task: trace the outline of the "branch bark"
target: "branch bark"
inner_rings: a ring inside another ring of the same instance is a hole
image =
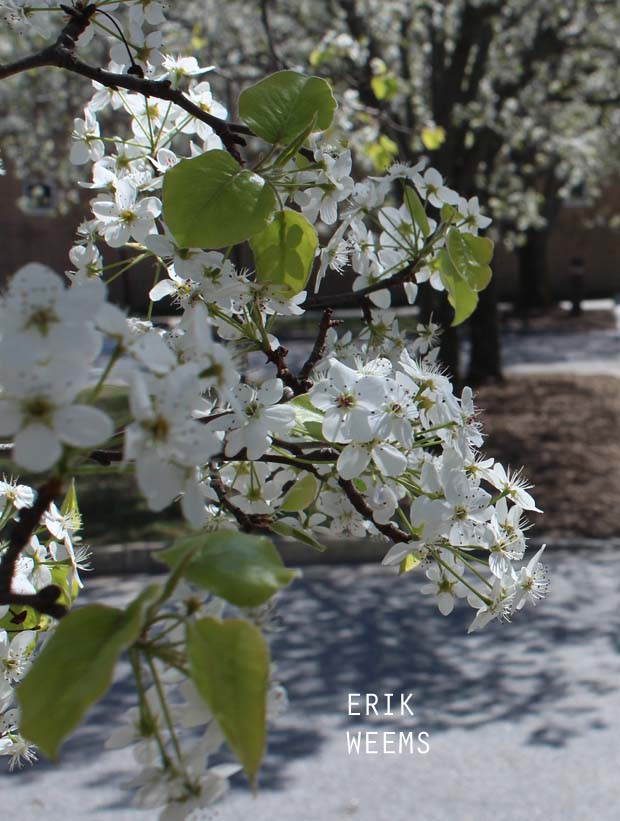
[[[62,484],[60,477],[51,477],[38,491],[32,508],[21,510],[19,521],[13,522],[8,545],[0,563],[0,605],[9,604],[22,604],[34,607],[41,612],[60,619],[66,612],[66,608],[55,603],[62,591],[54,585],[46,587],[34,594],[25,595],[13,593],[11,589],[18,559],[29,542],[43,515],[53,500],[61,492]]]

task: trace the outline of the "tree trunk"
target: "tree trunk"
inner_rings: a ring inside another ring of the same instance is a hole
[[[454,311],[448,301],[446,292],[438,293],[438,306],[434,318],[441,325],[442,331],[439,355],[440,362],[445,367],[457,389],[460,387],[460,378],[459,355],[460,346],[457,328],[452,326],[451,323],[454,317]]]
[[[454,313],[448,302],[446,292],[439,292],[433,289],[427,281],[419,285],[417,304],[420,310],[420,321],[424,324],[428,324],[431,320],[439,324],[442,329],[439,357],[441,363],[448,371],[457,385],[459,380],[459,343],[457,329],[451,326]]]
[[[527,316],[532,310],[548,308],[550,299],[547,278],[547,249],[548,227],[541,230],[529,229],[526,233],[526,243],[517,250],[519,281],[518,310],[520,314]]]
[[[467,384],[478,385],[490,382],[503,381],[501,358],[501,347],[499,321],[497,306],[497,281],[494,275],[487,288],[480,293],[478,306],[470,319],[471,331],[471,356],[467,380]]]

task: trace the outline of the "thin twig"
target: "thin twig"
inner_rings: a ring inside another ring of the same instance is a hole
[[[326,348],[326,339],[328,331],[338,322],[332,319],[333,315],[333,311],[331,307],[327,307],[324,311],[314,345],[309,357],[299,372],[298,377],[299,381],[309,390],[313,383],[308,381],[310,374],[318,362],[323,358]]]
[[[286,361],[286,357],[289,351],[281,345],[273,351],[270,347],[268,351],[264,351],[268,361],[276,365],[277,375],[287,387],[291,389],[296,396],[307,392],[308,388],[303,386],[299,379],[292,373]]]
[[[62,484],[60,477],[54,476],[38,489],[32,508],[20,510],[20,521],[13,521],[9,541],[0,563],[0,605],[9,604],[25,604],[33,607],[58,619],[67,612],[65,608],[55,603],[62,591],[54,585],[50,585],[34,594],[18,594],[11,591],[17,563],[22,552],[29,543],[32,536],[38,526],[43,515],[53,500],[61,492]]]
[[[273,60],[276,69],[284,69],[288,68],[287,64],[279,55],[276,50],[268,14],[268,4],[269,0],[261,0],[261,20],[267,41],[267,44]]]
[[[301,306],[305,311],[317,308],[331,308],[341,305],[357,305],[362,306],[368,295],[383,289],[390,290],[411,280],[424,263],[425,259],[425,253],[424,248],[410,264],[386,279],[378,281],[358,291],[348,291],[332,295],[318,296],[307,299]]]
[[[0,605],[18,605],[32,607],[42,614],[48,615],[56,619],[61,619],[68,613],[67,609],[64,605],[56,603],[58,599],[62,594],[62,589],[56,585],[49,585],[33,594],[22,594],[7,592],[0,593]]]
[[[368,505],[361,493],[359,493],[351,481],[339,477],[338,483],[357,512],[361,514],[365,519],[373,523],[378,530],[394,542],[406,542],[411,540],[410,535],[393,524],[381,524],[374,521],[372,508]]]
[[[271,518],[261,514],[247,514],[231,502],[227,495],[227,489],[219,476],[217,467],[213,461],[210,464],[211,471],[210,478],[210,483],[217,496],[221,506],[234,516],[240,527],[243,532],[270,532],[269,526],[271,522]]]

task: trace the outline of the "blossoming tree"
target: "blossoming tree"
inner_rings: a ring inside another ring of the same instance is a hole
[[[436,362],[436,325],[420,326],[413,340],[402,332],[390,304],[397,289],[413,304],[420,281],[447,292],[457,324],[471,314],[491,275],[492,242],[478,234],[489,223],[475,199],[460,198],[436,169],[395,163],[382,175],[354,182],[349,150],[326,142],[336,104],[328,81],[286,69],[268,76],[241,92],[236,122],[216,100],[197,60],[160,51],[164,12],[160,2],[98,2],[67,5],[3,3],[16,26],[33,26],[48,39],[43,48],[0,66],[0,80],[51,67],[92,81],[92,98],[73,123],[71,162],[91,170],[91,217],[79,226],[66,281],[38,260],[15,272],[1,299],[0,434],[6,459],[38,478],[36,490],[13,479],[0,483],[3,537],[0,562],[0,750],[13,765],[35,759],[37,748],[50,757],[110,685],[119,656],[127,651],[135,679],[136,705],[108,745],[135,745],[142,768],[133,781],[137,805],[161,809],[161,819],[182,818],[216,801],[239,766],[255,781],[264,748],[267,716],[282,708],[284,691],[271,675],[265,637],[274,596],[297,575],[284,566],[271,536],[296,539],[319,551],[327,533],[373,536],[386,542],[385,564],[427,575],[420,592],[433,594],[444,616],[463,597],[475,611],[470,630],[504,619],[544,595],[547,583],[540,550],[525,562],[524,511],[537,509],[524,481],[480,454],[482,439],[470,389],[457,396]],[[147,587],[123,609],[94,604],[72,608],[83,583],[85,548],[80,545],[79,477],[120,468],[132,471],[153,515],[177,502],[195,533],[159,554],[170,574]],[[172,299],[181,311],[180,323],[170,332],[126,314],[107,300],[106,283],[149,261],[154,268],[150,300]],[[278,317],[296,318],[308,311],[319,312],[318,330],[302,367],[295,372],[275,332]],[[334,279],[346,263],[356,273],[353,292],[318,293],[323,278]],[[127,406],[113,419],[101,399],[110,384],[125,386]],[[363,331],[339,333],[338,310],[345,305],[359,307]],[[259,382],[244,376],[241,364],[249,351],[262,356],[268,371]],[[111,46],[109,68],[92,65],[93,37]],[[244,242],[252,252],[252,270],[239,270],[231,252]],[[240,765],[213,764],[211,758],[227,742]],[[123,262],[106,263],[106,247],[127,250]],[[328,241],[320,240],[321,224],[332,228]]]
[[[540,305],[545,291],[546,240],[564,202],[578,191],[581,202],[595,203],[618,169],[618,88],[620,80],[616,44],[620,32],[617,4],[608,0],[553,0],[533,4],[527,0],[336,0],[318,5],[306,1],[245,3],[242,15],[234,5],[205,0],[178,17],[202,33],[204,53],[232,79],[248,80],[249,66],[293,66],[333,78],[342,101],[338,117],[358,155],[381,166],[426,150],[454,187],[469,198],[476,194],[493,208],[495,236],[517,252],[520,285],[519,302],[523,308]],[[469,378],[481,379],[501,375],[498,330],[491,289],[486,290],[472,322],[472,362]],[[455,348],[444,354],[456,373]]]

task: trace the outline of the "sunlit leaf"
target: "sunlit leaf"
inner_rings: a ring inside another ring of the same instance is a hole
[[[163,186],[163,198],[164,218],[177,243],[184,247],[219,248],[240,243],[259,231],[265,226],[275,207],[276,202],[274,192],[261,176],[240,166],[226,151],[215,149],[193,158],[182,160],[165,174]]]
[[[276,592],[287,585],[297,575],[295,571],[286,568],[276,548],[268,538],[232,530],[227,530],[201,534],[184,539],[168,549],[158,553],[158,558],[171,568],[178,566],[180,562],[185,562],[182,574],[189,581],[238,606],[253,607],[264,603]]]
[[[281,286],[288,295],[294,296],[305,288],[311,272],[318,241],[318,237],[315,229],[301,213],[286,209],[275,213],[273,219],[265,228],[250,239],[250,244],[254,255],[257,281],[272,283]]]
[[[270,143],[286,144],[292,140],[315,119],[316,131],[326,130],[331,123],[337,105],[328,82],[320,78],[304,75],[294,71],[286,70],[272,75],[244,90],[239,97],[239,115],[255,134]]]

